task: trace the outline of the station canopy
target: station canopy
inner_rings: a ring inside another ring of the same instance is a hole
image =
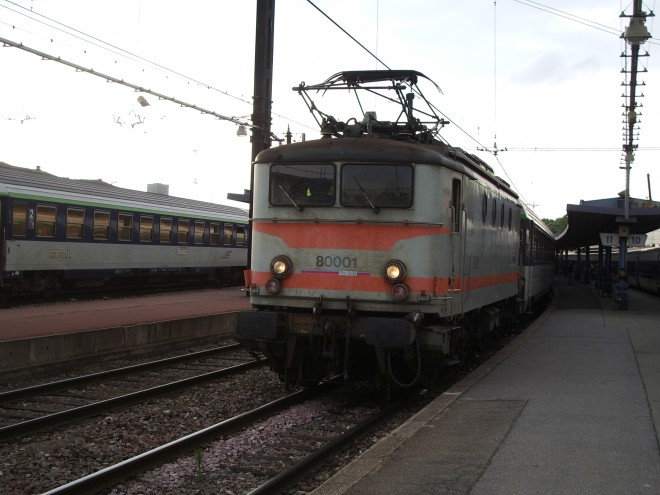
[[[645,234],[660,228],[660,202],[629,198],[628,218],[626,220],[624,208],[625,201],[621,196],[617,198],[583,201],[578,205],[567,204],[567,210],[568,222],[566,230],[557,237],[557,248],[562,250],[588,246],[600,245],[600,233],[618,233],[620,225],[628,225],[630,234]]]

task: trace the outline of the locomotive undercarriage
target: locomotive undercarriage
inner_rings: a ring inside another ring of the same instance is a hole
[[[381,388],[404,388],[432,381],[442,369],[465,362],[471,353],[484,348],[499,332],[510,331],[516,322],[516,301],[513,299],[452,318],[442,319],[432,314],[413,313],[397,317],[387,316],[341,315],[264,311],[250,311],[239,314],[237,337],[246,345],[265,354],[271,367],[286,384],[312,385],[329,379],[339,379],[350,382],[367,382]]]

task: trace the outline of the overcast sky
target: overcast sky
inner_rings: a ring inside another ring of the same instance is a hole
[[[556,218],[565,214],[567,204],[615,196],[626,187],[622,168],[622,53],[626,49],[619,35],[629,23],[620,12],[633,13],[630,2],[598,0],[556,0],[545,4],[529,1],[493,0],[313,0],[316,5],[392,69],[416,69],[436,81],[444,94],[425,94],[452,122],[441,134],[450,142],[482,157],[543,217]],[[227,194],[249,188],[250,141],[236,135],[236,125],[146,94],[150,106],[141,107],[133,90],[15,48],[0,49],[0,161],[72,178],[101,179],[121,187],[145,190],[148,183],[168,183],[171,195],[242,206],[226,199]],[[112,0],[0,0],[0,37],[227,116],[249,121],[252,101],[256,0]],[[289,125],[295,139],[318,137],[318,129],[302,100],[291,88],[303,81],[312,85],[339,71],[385,68],[305,0],[276,0],[273,94],[273,132],[282,136]],[[647,173],[656,200],[660,198],[660,65],[655,62],[657,44],[651,40],[642,47],[651,54],[642,60],[643,104],[637,151],[631,174],[631,196],[648,198]],[[478,148],[493,148],[496,140],[498,156]],[[653,16],[646,26],[654,33]],[[655,10],[651,0],[645,10]]]

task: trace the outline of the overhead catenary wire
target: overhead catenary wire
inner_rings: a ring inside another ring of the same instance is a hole
[[[389,70],[391,68],[377,56],[373,53],[354,37],[349,33],[328,15],[317,6],[310,0],[306,1],[311,5],[317,10],[331,22],[343,32],[364,50]]]
[[[150,94],[164,100],[167,100],[185,107],[200,111],[201,113],[211,115],[221,120],[225,120],[235,124],[253,128],[254,125],[246,121],[242,121],[234,117],[226,116],[211,110],[206,109],[166,95],[138,85],[119,79],[107,74],[96,71],[93,69],[84,67],[66,60],[26,46],[21,43],[17,43],[0,36],[0,42],[6,46],[14,47],[39,56],[43,59],[53,61],[73,68],[81,72],[85,72],[104,79],[109,82],[116,83],[133,89],[136,91]]]
[[[450,118],[443,112],[438,113],[451,121],[453,126],[464,134],[470,139],[479,145],[485,148],[485,146],[479,142],[479,140],[475,138],[471,135],[459,125],[454,120]],[[324,16],[330,20],[355,42],[368,52],[372,56],[386,67],[389,68],[382,60],[368,50],[344,29],[339,26],[336,22],[332,21],[326,14],[322,12]],[[195,79],[187,77],[187,76],[176,71],[170,71],[178,76],[183,77],[193,82],[198,83],[204,86],[217,91],[223,92],[223,94],[228,94],[228,96],[233,97],[234,96],[220,90],[218,90]],[[535,147],[533,151],[561,151],[561,148],[553,148]],[[518,3],[534,8],[539,8],[534,5],[530,4],[535,4],[542,5],[537,2],[533,2],[529,1],[526,2],[518,1]],[[151,64],[151,62],[130,52],[126,51],[128,57],[134,56],[141,60],[142,60],[146,63]],[[204,109],[201,109],[195,105],[186,104],[188,105],[183,105],[195,109],[200,110],[200,112],[204,113]],[[311,1],[307,0],[310,5],[316,9],[320,11],[320,9],[315,5]],[[293,120],[289,119],[285,116],[280,115],[276,113],[272,114],[294,122]],[[507,148],[511,150],[523,151],[525,149],[519,148]],[[588,150],[577,149],[573,149],[570,151],[586,151]],[[612,30],[612,34],[617,34],[617,36],[620,34],[620,30],[615,33]],[[243,99],[236,98],[246,103],[250,103]],[[171,99],[168,97],[165,98],[171,101],[175,101],[175,99]],[[496,73],[496,61],[493,69]],[[553,12],[549,12],[550,14],[557,15],[557,14]],[[211,114],[213,114],[216,112],[206,111]],[[575,20],[564,16],[561,16],[571,20]],[[13,2],[8,2],[14,5],[17,4]],[[152,94],[158,94],[157,92],[153,91]],[[161,66],[165,70],[171,70]],[[580,23],[583,24],[590,26],[585,23]],[[495,50],[496,48],[494,45],[493,49]],[[158,66],[158,64],[154,64],[154,66]],[[496,81],[494,86],[496,89]],[[135,85],[134,86],[140,87],[142,86]],[[500,160],[497,160],[500,164],[501,166]],[[647,149],[654,149],[652,148],[644,148]],[[578,16],[572,16],[576,18]],[[495,117],[497,118],[496,112]],[[529,150],[532,151],[531,147]],[[55,60],[54,58],[50,60]],[[601,151],[600,149],[596,151]],[[506,171],[503,172],[506,174]],[[108,79],[108,77],[105,78]],[[496,102],[493,103],[496,104]]]
[[[207,90],[214,91],[252,107],[252,102],[246,99],[187,75],[117,46],[102,40],[81,30],[22,6],[11,0],[1,0],[17,8],[13,8],[0,4],[1,7],[36,22],[86,43],[137,63],[143,63],[160,71],[172,74]],[[272,114],[294,124],[311,129],[312,127],[281,114],[273,112]],[[215,114],[222,120],[232,120],[212,111],[205,111],[201,113]],[[185,103],[181,106],[197,109],[196,105]],[[236,125],[254,126],[247,123]],[[60,58],[49,58],[54,61]],[[14,41],[11,46],[17,46]],[[169,97],[165,97],[169,100],[174,101]],[[26,46],[20,43],[21,46]]]
[[[189,76],[148,59],[110,43],[104,41],[94,36],[44,15],[26,8],[10,0],[2,0],[2,1],[13,5],[28,12],[21,12],[4,5],[0,5],[1,7],[63,33],[102,49],[138,62],[145,63],[158,69],[173,74],[207,89],[212,90],[247,104],[251,106],[251,102],[243,98],[239,97]],[[38,16],[59,26],[55,26],[33,16]]]

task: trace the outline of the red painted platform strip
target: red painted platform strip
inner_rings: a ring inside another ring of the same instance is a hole
[[[60,334],[162,321],[181,319],[237,311],[250,308],[249,299],[239,287],[208,290],[192,291],[116,299],[110,299],[95,301],[84,301],[50,304],[18,308],[0,309],[0,341]]]

